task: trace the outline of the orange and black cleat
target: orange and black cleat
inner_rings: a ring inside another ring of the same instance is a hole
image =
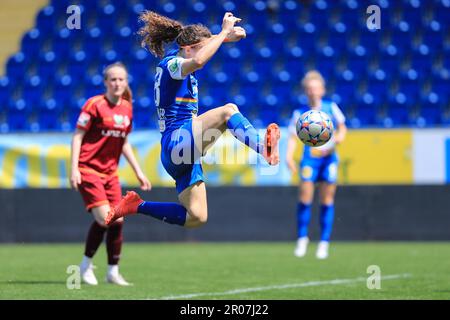
[[[267,162],[271,165],[277,165],[279,162],[279,150],[278,146],[281,134],[280,135],[280,130],[278,125],[272,122],[267,128],[266,134],[264,142],[264,150],[263,155]]]
[[[128,215],[136,214],[139,205],[144,202],[136,192],[132,191],[128,191],[124,197],[121,200],[118,205],[111,209],[105,219],[105,225],[109,225],[115,221],[115,220]]]

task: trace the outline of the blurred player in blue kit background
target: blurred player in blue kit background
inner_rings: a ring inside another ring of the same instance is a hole
[[[295,174],[298,170],[293,157],[298,139],[296,132],[296,124],[301,115],[308,110],[319,110],[328,114],[332,120],[335,131],[330,141],[319,147],[310,147],[305,145],[299,169],[301,181],[299,187],[299,195],[297,209],[297,245],[294,253],[298,257],[302,257],[306,254],[309,241],[308,234],[308,228],[311,217],[311,208],[313,200],[315,183],[319,183],[320,203],[320,216],[321,236],[316,255],[319,260],[327,258],[334,217],[334,201],[336,188],[338,165],[338,159],[335,148],[345,139],[346,132],[345,117],[337,104],[324,98],[326,92],[324,79],[318,71],[308,71],[301,82],[308,99],[308,105],[301,105],[298,109],[294,110],[289,127],[289,137],[286,158],[288,168]]]

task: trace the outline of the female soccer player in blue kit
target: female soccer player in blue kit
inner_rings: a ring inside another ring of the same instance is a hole
[[[142,44],[158,57],[162,58],[156,69],[154,92],[159,121],[159,127],[162,134],[161,141],[161,160],[164,167],[175,181],[180,203],[163,203],[143,201],[136,192],[128,192],[118,205],[110,211],[104,223],[108,224],[120,217],[137,213],[148,215],[168,223],[181,225],[187,227],[198,227],[207,222],[207,206],[206,191],[200,157],[216,142],[218,137],[228,128],[236,138],[263,156],[271,166],[279,163],[278,145],[280,130],[276,124],[269,124],[265,137],[261,138],[256,130],[240,112],[235,104],[229,103],[198,115],[198,90],[195,72],[203,68],[224,42],[236,42],[246,37],[245,30],[234,25],[241,20],[228,12],[223,16],[222,31],[214,36],[205,26],[198,24],[184,26],[179,22],[160,15],[154,12],[146,11],[139,18],[145,24],[139,32],[143,39]],[[178,48],[165,54],[164,45],[176,42]],[[207,138],[212,136],[216,139]]]
[[[294,161],[294,152],[298,139],[295,126],[302,113],[311,110],[319,110],[328,114],[332,120],[336,131],[329,142],[320,147],[314,147],[304,146],[304,151],[300,166],[300,172],[301,182],[299,188],[299,200],[297,208],[297,226],[298,238],[295,253],[296,257],[303,257],[306,253],[308,242],[308,230],[314,193],[314,184],[319,181],[319,186],[321,209],[320,215],[321,237],[316,254],[316,258],[323,259],[328,258],[329,243],[334,216],[334,200],[336,189],[338,162],[335,147],[345,139],[346,132],[345,117],[336,103],[322,98],[325,94],[325,82],[321,74],[316,71],[309,71],[302,80],[303,87],[308,98],[308,105],[295,110],[292,117],[289,128],[289,137],[286,157],[287,165],[292,172],[297,172],[297,167]]]

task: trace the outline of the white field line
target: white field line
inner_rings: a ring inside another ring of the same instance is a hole
[[[236,289],[227,291],[219,292],[211,292],[197,293],[177,295],[173,295],[156,298],[148,298],[151,299],[169,300],[180,299],[185,299],[201,297],[221,296],[241,294],[241,293],[256,292],[274,290],[279,290],[295,288],[310,287],[328,285],[338,285],[349,284],[368,281],[366,277],[357,277],[359,278],[345,279],[338,279],[323,281],[312,281],[308,282],[287,284],[266,286],[262,287],[255,287]],[[411,274],[396,274],[392,275],[382,276],[380,280],[391,280],[403,278],[408,278],[412,276]]]

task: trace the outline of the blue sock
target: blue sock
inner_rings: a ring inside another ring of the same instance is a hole
[[[261,140],[257,131],[251,124],[240,112],[238,112],[231,116],[227,123],[227,126],[235,137],[240,141],[254,150],[258,153],[262,153],[263,149],[263,145],[260,142]]]
[[[141,203],[138,207],[138,213],[150,216],[163,221],[170,224],[175,224],[179,225],[184,226],[186,219],[187,214],[186,209],[182,206],[176,203],[146,202]]]
[[[305,204],[301,202],[299,202],[297,206],[297,232],[298,238],[305,237],[307,236],[308,232],[308,227],[310,222],[311,212],[311,204]]]
[[[321,234],[321,241],[329,241],[330,239],[333,224],[334,214],[334,204],[330,204],[332,205],[322,205],[321,208],[320,216]]]

